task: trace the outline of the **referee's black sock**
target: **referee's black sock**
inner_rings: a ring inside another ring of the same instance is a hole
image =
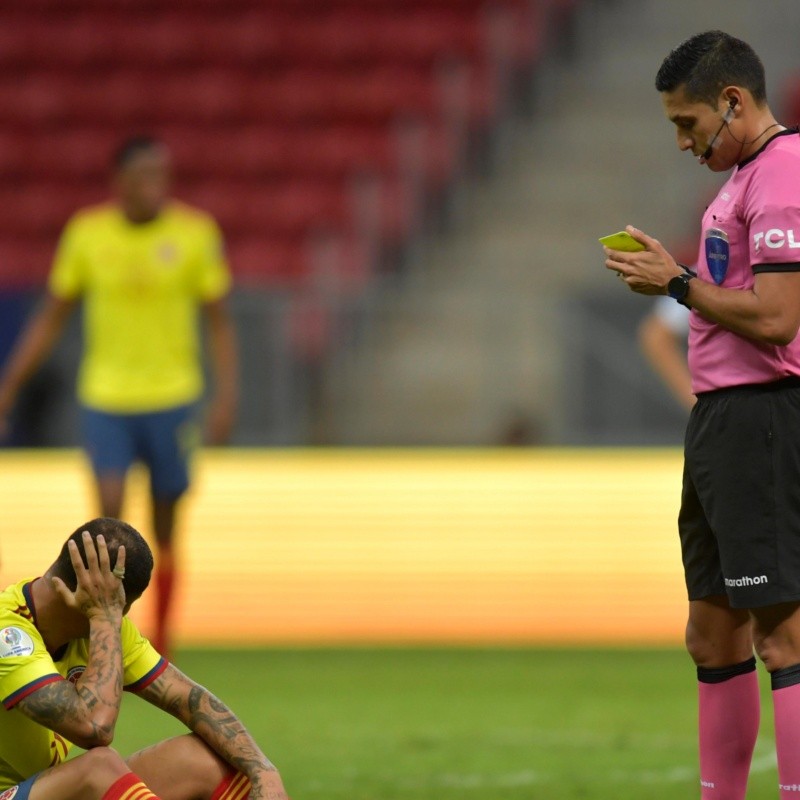
[[[800,664],[776,670],[771,674],[771,686],[772,690],[784,689],[800,683]]]
[[[713,668],[697,667],[697,676],[699,682],[712,684],[724,682],[734,677],[756,671],[756,658],[754,656],[743,662],[726,667],[718,668]]]

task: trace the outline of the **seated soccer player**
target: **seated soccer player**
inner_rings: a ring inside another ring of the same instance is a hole
[[[213,695],[165,660],[140,633],[125,614],[148,586],[153,565],[151,549],[136,529],[116,519],[100,518],[87,523],[69,537],[56,560],[40,578],[23,580],[0,593],[0,800],[246,800],[287,800],[279,773],[232,711]],[[125,759],[111,748],[124,689],[133,692],[183,722],[191,732],[156,744]],[[86,749],[86,753],[65,761],[72,743]]]

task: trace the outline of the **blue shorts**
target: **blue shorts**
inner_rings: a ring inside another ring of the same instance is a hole
[[[40,772],[15,786],[11,787],[5,790],[0,791],[0,800],[24,800],[28,800],[31,789]]]
[[[191,454],[198,439],[198,430],[195,403],[155,412],[128,414],[107,413],[86,407],[80,408],[85,447],[95,474],[99,479],[108,476],[124,476],[135,461],[143,463],[150,473],[151,493],[154,498],[166,500],[178,499],[189,487],[189,463]]]

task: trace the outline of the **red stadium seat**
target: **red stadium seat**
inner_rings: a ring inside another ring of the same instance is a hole
[[[345,7],[310,17],[306,24],[294,26],[286,32],[285,41],[294,48],[297,60],[317,60],[343,66],[358,64],[395,63],[429,67],[444,57],[467,58],[475,69],[483,69],[490,65],[500,47],[515,64],[528,65],[536,58],[544,21],[536,4],[514,4],[492,3],[473,11],[463,8],[438,6],[434,3],[404,8],[401,15],[391,6]]]
[[[90,127],[49,132],[44,132],[30,141],[25,154],[25,167],[30,178],[38,180],[93,181],[105,186],[109,180],[112,157],[120,139],[113,129],[94,128]]]
[[[54,251],[54,245],[37,237],[21,237],[17,235],[2,233],[0,237],[0,284],[4,289],[38,287],[43,286],[50,270]]]
[[[332,182],[289,178],[256,184],[249,182],[211,181],[185,186],[180,193],[185,199],[209,210],[227,232],[252,234],[256,232],[273,233],[277,235],[302,237],[308,230],[353,226],[352,203],[345,186],[340,182]]]
[[[41,71],[33,74],[22,82],[18,96],[17,122],[22,121],[34,127],[63,129],[63,125],[84,125],[89,122],[104,124],[110,122],[125,125],[134,124],[147,119],[156,83],[154,77],[127,73],[112,73],[87,79],[66,73],[51,71],[47,72]],[[6,90],[5,81],[0,81],[0,97]]]
[[[284,40],[294,54],[293,61],[314,61],[347,67],[361,64],[394,63],[428,67],[444,56],[453,55],[482,59],[486,56],[488,43],[483,18],[438,10],[415,9],[400,15],[393,11],[369,8],[351,9],[345,8],[326,14],[309,15],[302,25],[287,27]]]
[[[451,177],[455,168],[455,154],[443,127],[409,121],[392,124],[327,124],[313,125],[268,122],[230,127],[216,127],[172,124],[156,126],[155,130],[173,148],[178,174],[185,178],[260,179],[288,176],[340,178],[348,174],[366,171],[392,175],[415,174],[419,171],[426,185],[439,186]]]
[[[179,175],[189,178],[214,178],[258,181],[266,177],[283,176],[294,173],[305,174],[308,170],[302,170],[295,156],[295,140],[301,135],[296,128],[268,124],[237,127],[211,128],[207,126],[173,125],[156,128],[173,150]]]
[[[192,70],[164,75],[158,79],[152,75],[151,93],[148,117],[154,121],[184,120],[198,123],[223,122],[231,124],[246,118],[244,86],[247,82],[247,77],[234,70],[208,69],[204,70]]]
[[[72,83],[46,73],[34,73],[21,76],[3,72],[0,76],[0,123],[5,126],[14,126],[31,130],[39,130],[62,125],[70,116],[70,104],[66,87]]]
[[[311,124],[336,121],[361,123],[390,122],[400,114],[439,118],[445,111],[447,74],[397,66],[380,66],[369,70],[341,70],[334,73],[319,69],[290,70],[277,76],[267,73],[252,75],[244,87],[246,112],[252,121],[263,120]],[[457,102],[463,102],[465,114],[469,108],[469,94],[462,99],[457,98]]]
[[[0,128],[0,173],[8,179],[21,177],[25,177],[28,171],[29,155],[31,148],[31,138],[28,133],[16,131],[8,127]]]
[[[9,12],[3,12],[3,23],[0,27],[0,67],[4,70],[28,66],[31,62],[33,39],[35,32],[35,26],[29,13]]]
[[[0,199],[4,212],[0,217],[0,233],[5,234],[31,237],[38,236],[52,245],[59,235],[64,225],[73,213],[83,207],[104,201],[107,195],[103,188],[90,184],[82,184],[67,182],[62,184],[50,183],[27,183],[21,186],[0,188]]]
[[[258,236],[238,236],[230,241],[227,247],[227,253],[235,280],[241,285],[252,284],[290,285],[300,283],[308,279],[310,271],[310,265],[306,248],[303,242],[293,238],[286,239],[264,235]]]
[[[282,13],[274,6],[263,5],[257,10],[243,9],[241,13],[218,16],[203,15],[183,20],[183,25],[192,30],[202,43],[196,52],[205,64],[250,69],[261,69],[265,67],[290,66],[295,55],[287,44],[287,35],[300,24],[296,17]]]

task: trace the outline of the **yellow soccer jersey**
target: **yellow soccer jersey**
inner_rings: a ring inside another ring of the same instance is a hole
[[[89,639],[73,640],[55,660],[48,652],[36,626],[36,617],[30,590],[31,579],[27,579],[10,586],[0,594],[0,700],[3,706],[0,710],[0,791],[16,784],[38,772],[63,761],[72,745],[62,737],[24,716],[15,706],[25,696],[50,683],[63,680],[76,682],[85,669],[88,658]],[[140,633],[129,619],[124,617],[121,632],[125,690],[134,691],[142,689],[158,677],[168,664]]]
[[[218,227],[209,215],[178,202],[172,202],[150,223],[132,224],[117,205],[111,203],[81,210],[68,222],[60,241],[48,283],[51,293],[61,299],[83,299],[84,349],[78,383],[78,398],[87,406],[110,413],[136,413],[162,410],[192,402],[202,395],[203,378],[198,310],[200,305],[226,295],[231,282]]]

